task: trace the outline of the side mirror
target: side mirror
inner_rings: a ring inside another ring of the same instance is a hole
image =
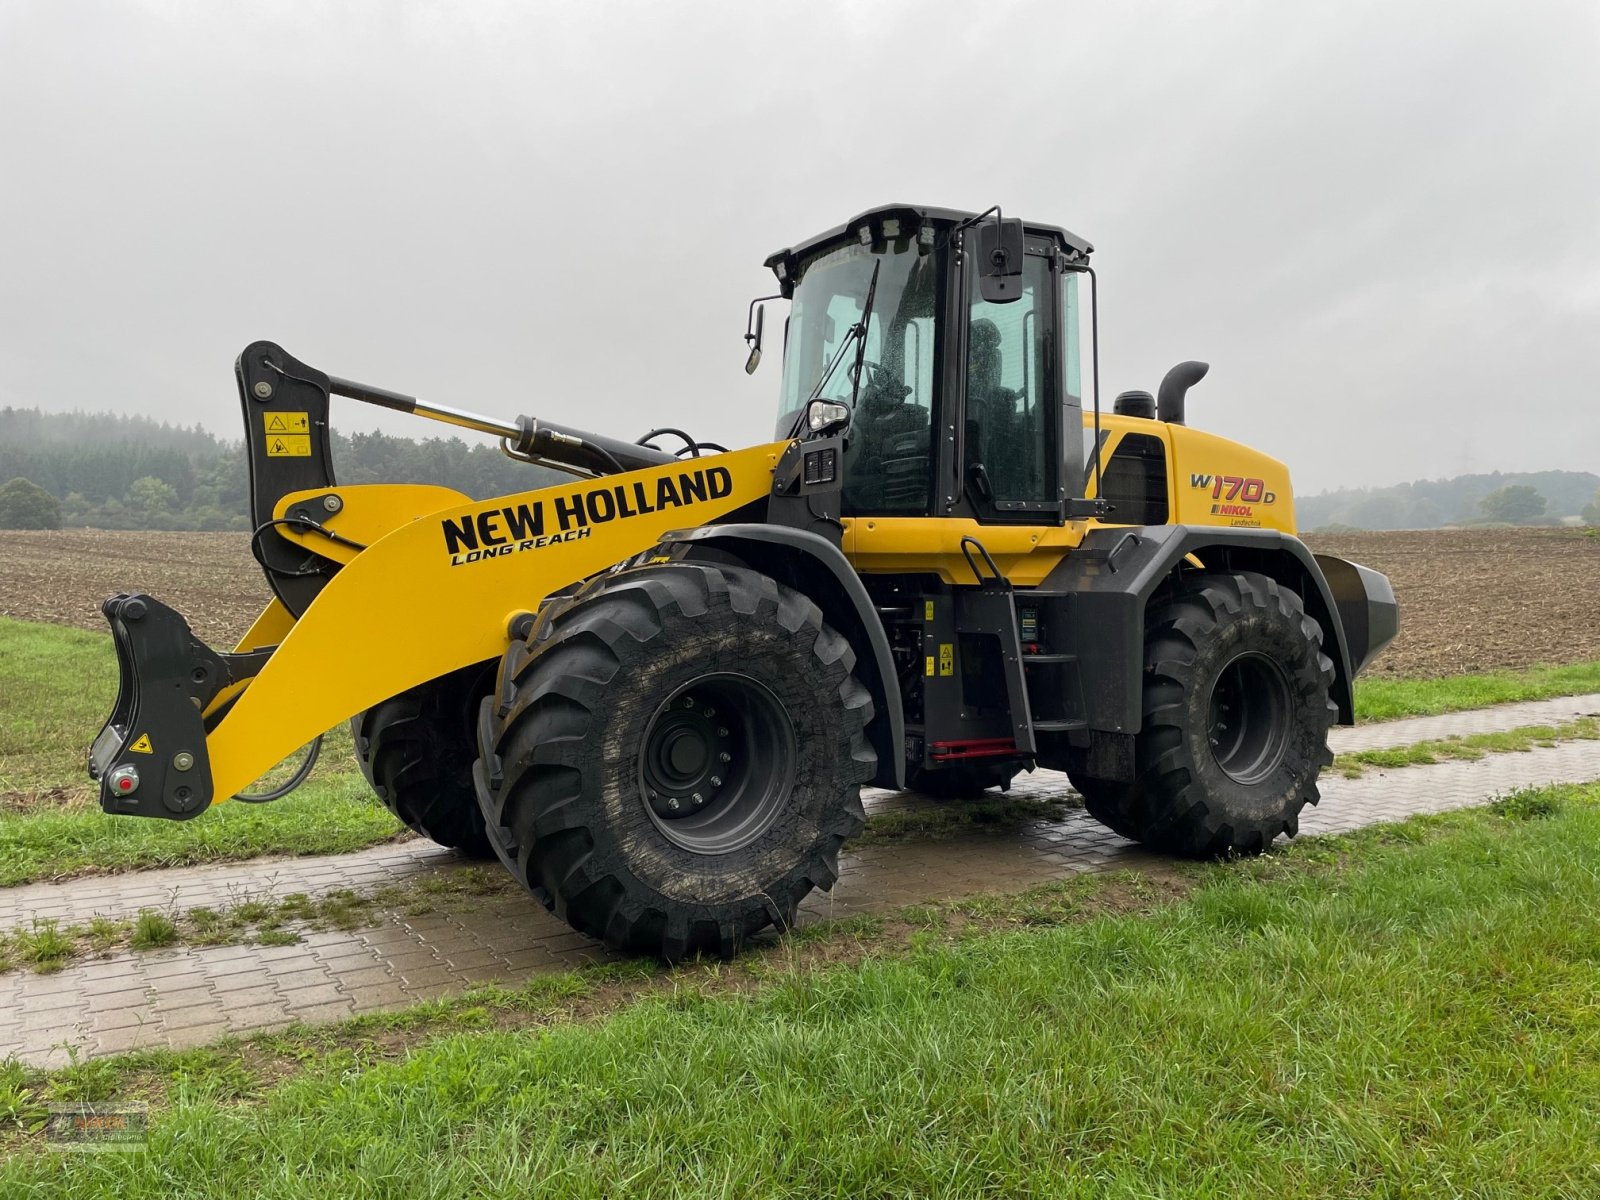
[[[747,329],[745,339],[750,348],[745,368],[746,374],[753,374],[761,362],[762,339],[764,324],[764,305],[762,301],[779,298],[775,296],[768,296],[752,300],[747,318]]]
[[[996,220],[979,224],[975,229],[975,266],[978,272],[981,298],[988,303],[1009,303],[1021,297],[1024,250],[1023,222],[1019,219],[1005,219],[997,216]]]

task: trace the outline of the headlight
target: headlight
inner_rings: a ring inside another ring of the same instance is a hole
[[[812,433],[818,433],[835,426],[843,424],[849,419],[849,409],[845,404],[817,399],[811,403],[807,411],[807,423]]]

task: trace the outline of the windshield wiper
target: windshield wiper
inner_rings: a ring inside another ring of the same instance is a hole
[[[810,404],[818,399],[853,342],[857,347],[850,407],[854,411],[858,395],[861,365],[864,358],[866,333],[875,297],[875,291],[882,262],[881,258],[875,262],[865,299],[861,319],[850,327],[833,358],[812,391],[798,411],[794,425],[789,433],[791,437],[798,436],[805,419]]]
[[[883,258],[878,258],[875,262],[865,299],[861,319],[854,328],[858,331],[857,350],[852,376],[851,412],[854,413],[857,403],[864,360],[867,334],[875,298],[875,290]]]

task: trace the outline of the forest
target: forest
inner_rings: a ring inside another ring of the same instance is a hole
[[[198,426],[186,428],[135,416],[101,413],[48,414],[37,409],[0,408],[0,486],[20,478],[31,482],[58,502],[60,526],[117,529],[238,530],[249,529],[248,468],[241,443],[219,438]],[[336,478],[343,483],[401,482],[442,484],[479,499],[526,490],[566,478],[549,469],[512,461],[492,445],[469,445],[457,437],[416,440],[377,432],[348,434],[331,431],[331,448]]]

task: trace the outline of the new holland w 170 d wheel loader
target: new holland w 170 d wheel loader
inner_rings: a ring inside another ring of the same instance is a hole
[[[614,945],[674,958],[702,951],[728,954],[766,925],[787,926],[808,891],[833,884],[840,846],[863,826],[863,784],[959,797],[1040,767],[1065,771],[1094,815],[1122,835],[1183,855],[1250,853],[1292,833],[1326,763],[1328,727],[1352,721],[1352,679],[1398,630],[1388,579],[1362,566],[1313,553],[1296,537],[1289,477],[1282,463],[1185,424],[1185,395],[1207,366],[1183,362],[1151,394],[1125,391],[1109,415],[1082,401],[1096,368],[1092,246],[1063,228],[934,208],[890,204],[768,258],[789,304],[774,442],[730,452],[669,429],[632,443],[524,416],[504,422],[327,375],[265,341],[248,346],[236,362],[248,451],[256,553],[275,598],[231,653],[204,646],[177,612],[137,592],[106,601],[121,668],[121,695],[90,756],[106,812],[182,819],[197,816],[339,722],[352,720],[363,771],[397,817],[444,844],[497,857],[559,918]],[[479,502],[438,486],[338,484],[328,452],[329,395],[347,397],[499,435],[507,454],[567,470],[573,481]],[[760,358],[763,309],[752,306],[750,369]]]

